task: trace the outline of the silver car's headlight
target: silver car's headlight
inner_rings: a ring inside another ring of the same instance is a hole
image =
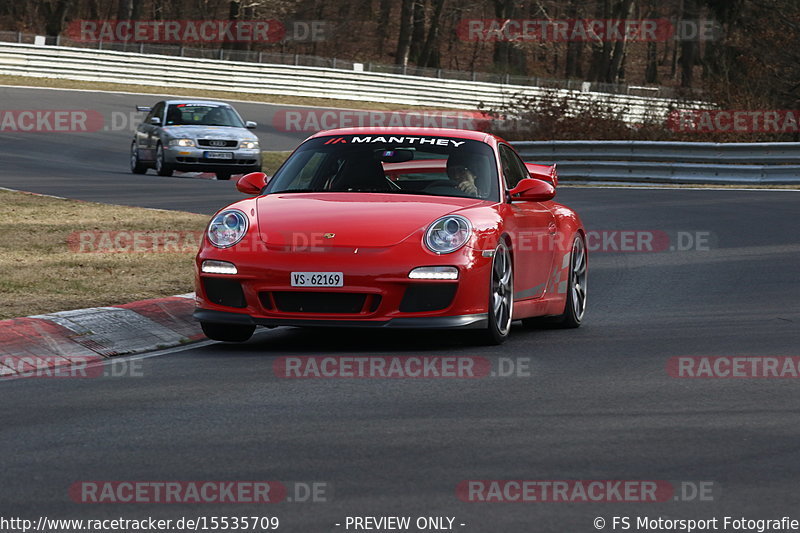
[[[195,147],[195,143],[193,139],[184,138],[182,139],[174,139],[169,141],[169,147]]]
[[[240,148],[245,149],[258,149],[259,147],[259,142],[257,141],[243,141],[240,146]]]
[[[241,241],[247,232],[249,224],[246,216],[243,212],[234,209],[230,209],[221,212],[214,217],[208,227],[207,234],[210,242],[215,246],[219,248],[225,248],[230,247]]]
[[[437,254],[444,254],[454,252],[463,246],[469,239],[472,233],[472,227],[470,221],[465,217],[458,215],[448,215],[437,220],[430,225],[426,232],[424,242],[428,249]]]

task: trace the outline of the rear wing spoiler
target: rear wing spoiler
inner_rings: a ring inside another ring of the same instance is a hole
[[[136,108],[138,112],[147,112],[149,113],[151,111],[151,107],[147,106],[141,106],[137,105]]]
[[[549,182],[556,188],[558,184],[558,179],[556,167],[556,164],[550,165],[542,165],[531,163],[524,163],[531,177]]]

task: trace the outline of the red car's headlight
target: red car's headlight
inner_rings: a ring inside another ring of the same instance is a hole
[[[238,210],[230,209],[218,213],[212,220],[208,227],[207,234],[210,242],[215,246],[219,248],[227,248],[236,244],[244,237],[247,232],[249,224],[246,215]]]
[[[428,249],[435,253],[440,254],[452,253],[462,247],[469,239],[472,233],[472,227],[470,221],[466,218],[459,215],[448,215],[437,220],[427,228],[424,241]]]

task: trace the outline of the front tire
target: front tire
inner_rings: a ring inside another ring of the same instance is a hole
[[[145,174],[147,171],[147,166],[142,164],[139,159],[138,153],[138,149],[135,140],[131,145],[130,166],[131,172],[135,174]]]
[[[213,340],[228,342],[244,342],[250,339],[254,331],[256,326],[244,325],[201,322],[201,327],[206,337]]]
[[[505,243],[501,242],[496,248],[493,259],[491,273],[489,301],[488,324],[486,329],[483,333],[483,339],[486,344],[495,345],[502,344],[508,337],[511,327],[513,312],[513,263],[510,251]]]
[[[157,147],[155,167],[156,171],[159,176],[163,176],[167,177],[172,176],[174,171],[173,167],[165,162],[165,156],[163,147],[160,143]]]
[[[230,172],[216,172],[216,179],[219,180],[230,180],[232,173]]]

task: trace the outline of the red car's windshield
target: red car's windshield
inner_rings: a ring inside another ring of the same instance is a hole
[[[395,135],[345,135],[311,139],[302,145],[281,168],[270,182],[267,193],[286,192],[371,192],[469,197],[496,201],[498,197],[497,166],[492,148],[484,142],[460,138]]]

